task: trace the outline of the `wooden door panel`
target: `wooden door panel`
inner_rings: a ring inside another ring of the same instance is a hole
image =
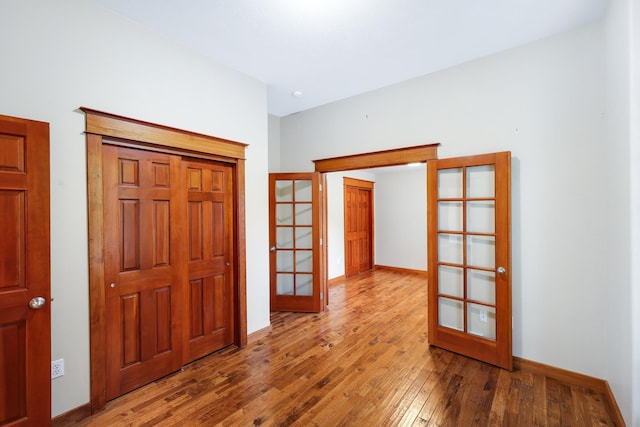
[[[345,212],[345,276],[348,277],[357,273],[370,270],[373,266],[372,237],[373,232],[372,221],[373,213],[372,209],[373,191],[373,183],[371,182],[345,178],[344,192],[345,196],[344,208]]]
[[[319,312],[326,309],[326,276],[321,270],[325,265],[323,252],[324,248],[325,232],[323,216],[323,205],[327,200],[322,194],[321,183],[323,179],[319,173],[277,173],[269,175],[270,264],[270,300],[271,310],[278,311]]]
[[[49,195],[49,124],[4,116],[0,116],[0,223],[2,227],[2,237],[0,241],[0,425],[23,426],[48,425],[51,419],[50,322],[50,285],[49,220],[50,216]],[[29,303],[36,297],[43,297],[44,304],[38,309],[29,308]]]
[[[0,288],[25,288],[26,267],[25,250],[24,244],[25,242],[25,202],[26,200],[24,191],[5,190],[0,190],[0,221],[3,225],[3,235],[0,241],[0,250],[2,266],[0,270]]]
[[[510,171],[511,157],[509,152],[430,161],[427,168],[428,199],[429,307],[429,343],[508,369],[512,369],[511,266],[511,236]]]
[[[180,221],[180,205],[179,157],[107,145],[103,145],[105,250],[105,275],[107,322],[107,400],[178,369],[182,363],[181,328],[174,320],[180,311],[181,267],[176,261],[180,259],[179,227],[172,227],[172,221]]]
[[[2,350],[0,354],[0,426],[26,416],[26,401],[24,391],[27,376],[26,367],[23,362],[26,358],[26,323],[24,319],[26,309],[14,311],[13,316],[3,312],[3,321],[0,325],[0,341]],[[5,348],[13,351],[4,351]]]
[[[189,284],[186,289],[185,300],[188,304],[184,311],[190,317],[185,323],[184,335],[188,338],[185,344],[185,352],[188,361],[194,360],[232,343],[234,334],[233,325],[233,308],[232,277],[233,272],[232,219],[233,212],[231,167],[220,163],[184,160],[182,167],[186,187],[187,201],[186,208],[187,228],[185,244],[189,251],[187,267]]]

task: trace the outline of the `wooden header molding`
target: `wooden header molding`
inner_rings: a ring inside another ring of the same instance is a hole
[[[426,145],[402,148],[373,152],[344,156],[324,159],[314,160],[315,168],[315,172],[331,172],[351,170],[400,165],[437,159],[437,148],[441,143],[435,143]]]
[[[79,108],[86,114],[86,133],[94,134],[146,143],[161,147],[167,147],[220,156],[228,157],[234,159],[245,159],[245,148],[249,145],[238,142],[155,124],[120,116],[91,109],[84,107]]]

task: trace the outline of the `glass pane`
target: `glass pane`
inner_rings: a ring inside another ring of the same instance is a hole
[[[463,331],[464,321],[463,302],[442,297],[438,299],[438,305],[439,325]]]
[[[488,165],[482,166],[469,167],[466,169],[467,173],[467,189],[466,198],[494,197],[495,193],[494,186],[495,188],[495,180],[494,165]]]
[[[308,203],[304,203],[300,204],[296,204],[295,207],[296,221],[296,225],[312,225],[312,204]]]
[[[296,272],[309,272],[309,273],[313,272],[313,264],[312,251],[308,250],[296,250]]]
[[[293,248],[293,227],[276,227],[276,248]]]
[[[276,254],[277,263],[276,267],[276,271],[281,272],[293,272],[293,251],[289,250],[278,250]]]
[[[462,202],[438,202],[438,230],[459,231],[463,231],[463,206]]]
[[[296,248],[312,248],[312,227],[297,227],[295,232],[296,240]]]
[[[277,274],[277,295],[293,295],[293,274]]]
[[[495,308],[477,304],[468,303],[467,323],[468,321],[467,328],[468,333],[472,334],[493,340],[496,338],[496,323]]]
[[[295,202],[312,202],[312,180],[296,180],[295,183]]]
[[[480,270],[468,269],[467,272],[467,298],[470,299],[489,304],[495,304],[495,272],[481,271]]]
[[[463,260],[462,237],[461,235],[444,234],[438,234],[438,261],[441,262],[457,264],[462,264]]]
[[[292,210],[293,205],[289,204],[276,204],[276,225],[293,225],[293,208]]]
[[[293,181],[287,180],[276,180],[275,184],[276,198],[276,202],[292,201],[292,190]]]
[[[296,274],[296,296],[313,296],[313,276],[310,274]]]
[[[495,269],[495,236],[467,236],[467,265]]]
[[[462,298],[463,294],[464,280],[462,268],[440,265],[438,268],[438,294],[445,294]]]
[[[495,201],[469,201],[467,204],[467,231],[471,232],[490,233],[495,233]]]
[[[462,168],[456,168],[454,169],[442,169],[438,171],[438,198],[462,198]]]

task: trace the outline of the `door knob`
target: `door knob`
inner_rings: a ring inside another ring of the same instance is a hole
[[[501,274],[501,275],[506,273],[506,269],[503,267],[498,267],[497,270],[498,273]]]
[[[274,252],[276,251],[276,247],[274,246],[273,245],[270,249],[270,252]]]
[[[32,309],[38,309],[42,308],[45,304],[46,302],[45,298],[38,296],[40,297],[35,297],[29,301],[29,307]]]

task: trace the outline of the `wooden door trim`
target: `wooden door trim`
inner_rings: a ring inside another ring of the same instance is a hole
[[[431,144],[380,151],[357,154],[323,159],[313,160],[316,172],[334,172],[400,165],[437,159],[437,149],[440,143]]]
[[[235,188],[235,205],[234,209],[236,274],[237,281],[234,285],[236,318],[235,341],[238,346],[243,347],[247,345],[246,301],[245,182],[245,152],[246,144],[145,122],[81,107],[86,119],[87,179],[89,252],[90,336],[90,389],[92,413],[102,410],[106,404],[106,332],[104,278],[104,248],[102,146],[103,142],[113,143],[112,138],[123,141],[131,148],[169,150],[179,155],[210,160],[214,156],[216,160],[225,161],[234,165],[233,179]]]
[[[190,151],[196,154],[201,153],[217,155],[238,159],[245,159],[245,149],[248,145],[243,143],[210,136],[193,132],[151,123],[103,112],[84,107],[80,107],[86,116],[86,132],[99,135],[125,139],[141,143],[153,144],[157,146]]]
[[[366,189],[371,190],[375,189],[374,188],[374,184],[376,184],[372,181],[365,180],[352,178],[348,177],[343,177],[343,185],[345,186],[349,186]]]

